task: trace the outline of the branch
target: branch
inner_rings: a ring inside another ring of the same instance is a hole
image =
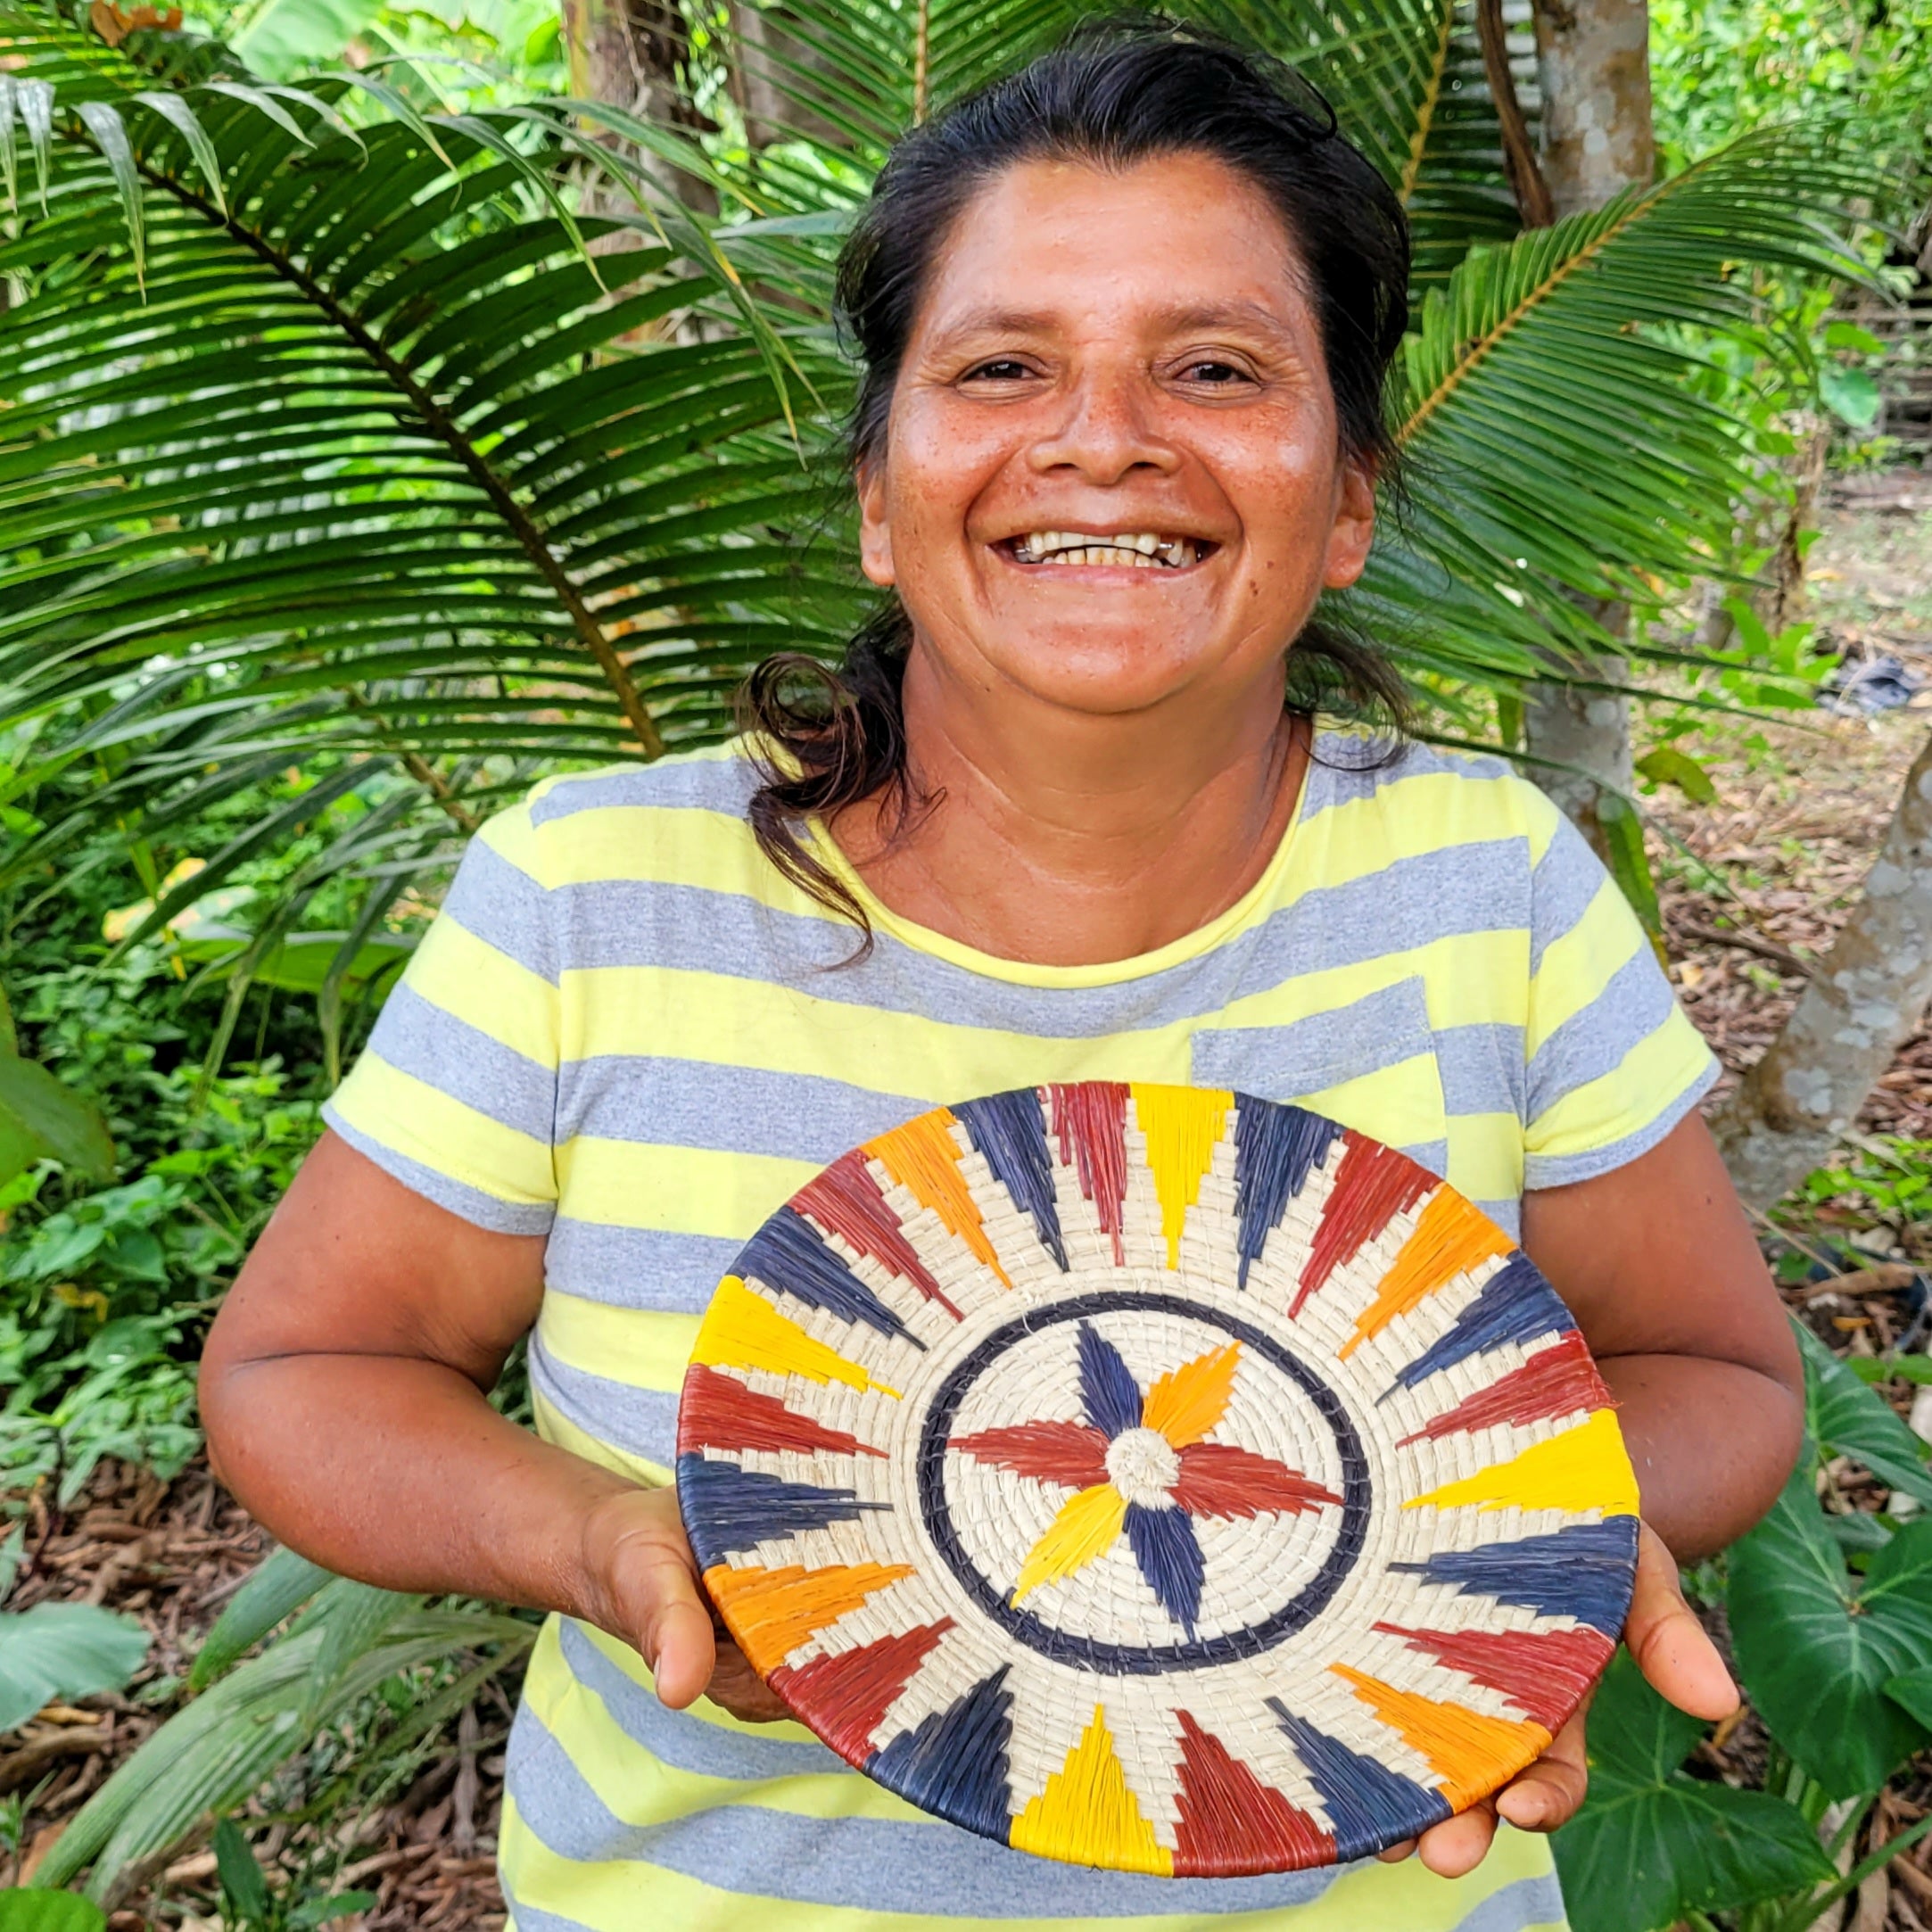
[[[1523,227],[1537,229],[1554,225],[1554,205],[1531,139],[1508,62],[1502,0],[1476,0],[1476,21],[1487,78],[1500,127],[1506,169]]]

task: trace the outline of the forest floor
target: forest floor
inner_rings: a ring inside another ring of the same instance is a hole
[[[1761,728],[1725,721],[1677,742],[1707,768],[1719,797],[1702,806],[1664,787],[1647,802],[1673,978],[1687,1009],[1734,1077],[1771,1039],[1848,911],[1892,813],[1903,777],[1932,726],[1932,475],[1897,471],[1838,485],[1809,559],[1810,594],[1820,641],[1854,659],[1889,655],[1924,686],[1911,704],[1865,718],[1812,710]],[[34,1499],[24,1562],[10,1608],[53,1599],[96,1602],[138,1617],[156,1638],[148,1666],[129,1691],[52,1707],[0,1748],[0,1808],[18,1805],[19,1858],[0,1857],[0,1887],[27,1876],[82,1803],[153,1730],[206,1631],[266,1547],[266,1539],[197,1461],[170,1485],[109,1462],[65,1512]],[[368,1889],[377,1899],[345,1932],[494,1932],[505,1920],[492,1864],[513,1682],[503,1683],[460,1735],[455,1721],[421,1747],[400,1794],[314,1824],[270,1824],[252,1835],[259,1857],[293,1887]],[[1856,1295],[1788,1281],[1787,1301],[1840,1352],[1870,1354],[1892,1346],[1907,1325],[1911,1276],[1932,1266],[1932,1224],[1888,1182],[1932,1162],[1932,1031],[1908,1042],[1866,1107],[1845,1171],[1765,1228],[1768,1252],[1821,1251],[1835,1268],[1894,1263]],[[110,1923],[114,1932],[155,1924],[213,1932],[220,1915],[212,1852],[185,1851],[129,1896]],[[1847,1932],[1932,1932],[1932,1838],[1848,1914]],[[1763,1736],[1748,1713],[1698,1749],[1713,1771],[1750,1783],[1762,1763]],[[1932,1808],[1932,1755],[1896,1779],[1882,1806],[1893,1830]],[[1896,1382],[1878,1385],[1909,1416],[1912,1389]]]

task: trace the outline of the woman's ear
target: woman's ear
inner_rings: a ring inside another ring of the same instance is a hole
[[[1335,516],[1329,538],[1323,580],[1326,588],[1342,589],[1356,583],[1365,568],[1374,535],[1375,517],[1375,481],[1373,466],[1358,458],[1344,458]]]
[[[861,560],[863,571],[870,582],[881,588],[893,588],[896,581],[887,509],[883,465],[875,458],[866,458],[858,465],[856,478],[861,520]]]

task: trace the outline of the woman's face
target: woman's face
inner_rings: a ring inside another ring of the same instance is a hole
[[[894,393],[885,457],[861,471],[863,567],[875,583],[896,586],[934,667],[983,691],[1011,688],[1079,713],[1127,714],[1211,685],[1226,696],[1278,681],[1280,659],[1324,587],[1352,583],[1362,569],[1373,532],[1373,483],[1358,465],[1342,460],[1317,317],[1282,219],[1259,190],[1213,157],[1181,153],[1111,174],[1081,163],[1017,165],[972,200],[933,268]]]

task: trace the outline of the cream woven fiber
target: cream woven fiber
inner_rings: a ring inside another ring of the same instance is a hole
[[[683,1516],[714,1600],[752,1664],[835,1751],[918,1806],[1020,1849],[1070,1862],[1178,1876],[1228,1876],[1350,1860],[1394,1843],[1485,1796],[1541,1753],[1609,1658],[1629,1599],[1636,1543],[1637,1488],[1604,1390],[1568,1311],[1525,1258],[1465,1199],[1399,1152],[1300,1109],[1202,1088],[1086,1083],[1003,1094],[934,1111],[842,1157],[761,1228],[721,1285],[701,1327],[681,1404],[678,1482]]]

